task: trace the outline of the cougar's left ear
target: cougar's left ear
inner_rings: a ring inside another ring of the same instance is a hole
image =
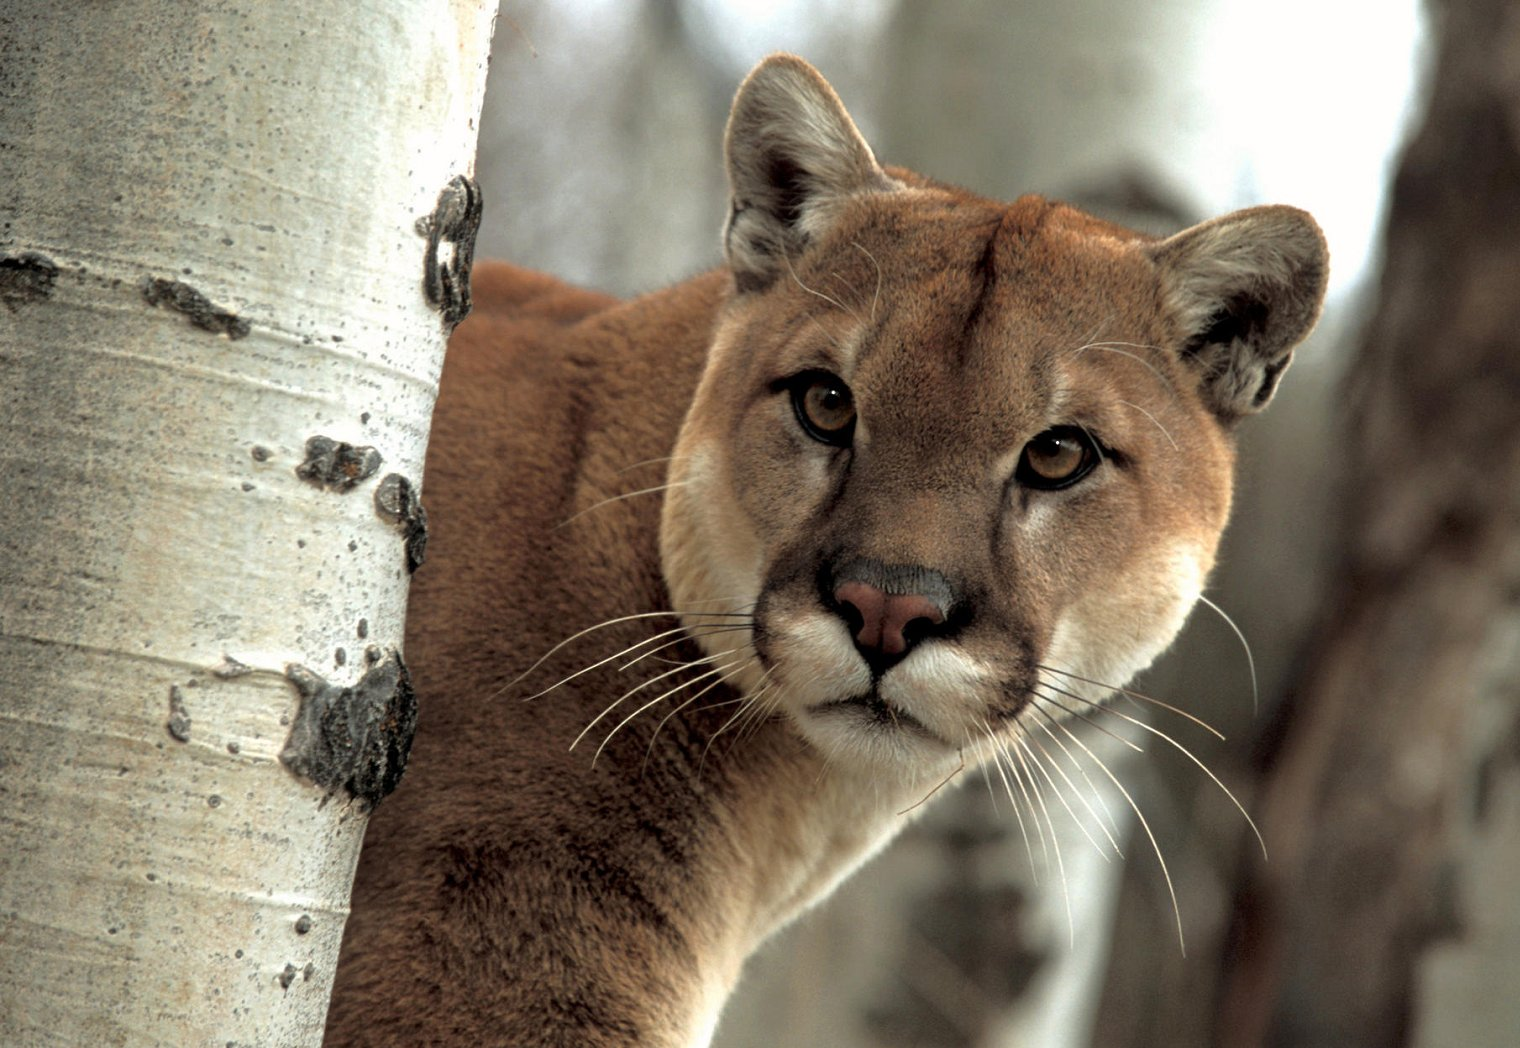
[[[860,193],[892,190],[899,185],[882,170],[832,88],[812,66],[796,56],[780,54],[767,57],[751,72],[736,93],[725,135],[726,162],[731,194],[731,209],[725,233],[725,252],[740,292],[766,288],[804,248],[826,229],[845,200]]]
[[[1322,233],[1310,214],[1284,205],[1246,209],[1197,225],[1158,243],[1149,250],[1160,268],[1169,306],[1184,332],[1183,352],[1199,367],[1204,400],[1223,421],[1232,422],[1267,405],[1291,359],[1293,348],[1309,334],[1321,310],[1328,276],[1328,250]]]

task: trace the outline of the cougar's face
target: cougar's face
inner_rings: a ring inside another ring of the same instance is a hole
[[[1202,403],[1163,312],[1156,269],[1132,241],[1096,233],[1066,209],[975,206],[918,191],[856,205],[823,242],[770,287],[736,295],[718,327],[704,377],[677,446],[662,531],[664,565],[674,604],[706,650],[757,701],[786,715],[801,734],[834,759],[896,763],[931,772],[959,760],[986,757],[1016,729],[1086,712],[1168,646],[1200,592],[1228,512],[1232,459],[1228,437]],[[753,613],[745,631],[708,631],[717,611]]]

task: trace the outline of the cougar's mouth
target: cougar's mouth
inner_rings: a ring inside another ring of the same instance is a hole
[[[919,720],[905,710],[881,697],[874,687],[870,692],[844,699],[817,704],[808,708],[809,713],[822,717],[848,717],[874,730],[902,730],[938,742],[945,742]]]

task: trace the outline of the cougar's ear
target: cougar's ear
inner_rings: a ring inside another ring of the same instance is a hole
[[[725,152],[732,204],[725,232],[725,252],[740,292],[764,289],[811,241],[822,234],[847,198],[864,192],[887,191],[898,187],[879,165],[832,88],[814,68],[798,57],[780,54],[767,57],[751,72],[736,93],[725,135]]]
[[[1267,206],[1243,210],[1197,225],[1156,244],[1150,249],[1162,273],[1168,304],[1184,332],[1183,351],[1199,369],[1204,400],[1223,421],[1231,422],[1266,406],[1291,359],[1293,348],[1309,334],[1321,310],[1328,274],[1328,249],[1318,225],[1308,213],[1287,206]]]

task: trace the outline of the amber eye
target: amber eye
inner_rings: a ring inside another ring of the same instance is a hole
[[[1095,440],[1084,430],[1074,426],[1058,426],[1040,433],[1026,444],[1015,474],[1017,480],[1028,487],[1049,490],[1064,488],[1077,482],[1087,475],[1101,459]]]
[[[789,383],[793,406],[799,423],[807,434],[814,439],[826,444],[843,447],[851,443],[856,416],[853,397],[849,388],[839,377],[825,371],[807,371],[794,376]]]

